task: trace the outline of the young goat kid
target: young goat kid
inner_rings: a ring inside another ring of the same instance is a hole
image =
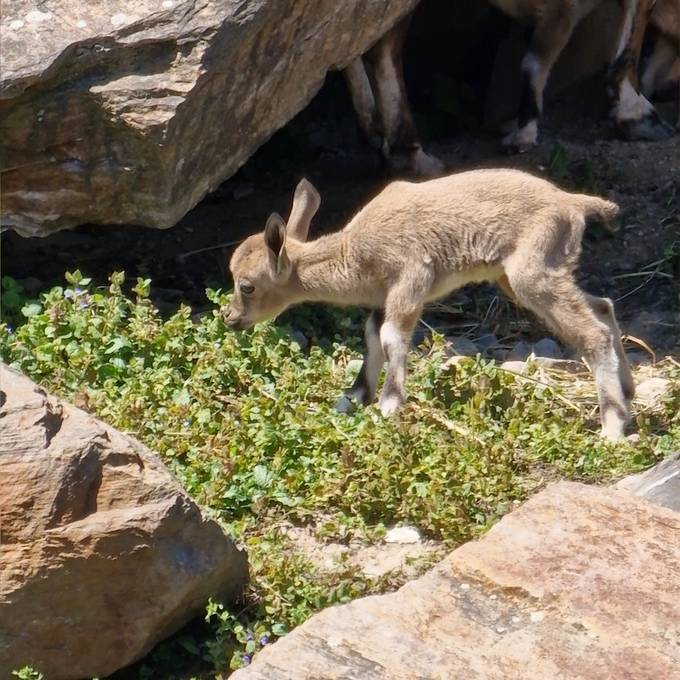
[[[424,305],[470,282],[495,281],[509,297],[535,313],[566,342],[582,350],[591,367],[597,384],[603,436],[621,439],[635,390],[610,300],[589,295],[578,287],[572,275],[578,261],[586,217],[593,215],[608,223],[618,213],[617,205],[597,197],[568,193],[546,181],[517,170],[475,170],[420,183],[393,182],[358,213],[342,231],[307,242],[310,221],[320,205],[320,195],[306,179],[298,184],[287,226],[278,214],[270,215],[264,232],[247,238],[235,251],[230,265],[234,281],[234,295],[230,307],[223,312],[226,325],[241,330],[281,313],[288,307],[308,300],[372,308],[365,327],[366,352],[360,374],[346,396],[367,405],[373,401],[383,364],[387,361],[387,372],[379,407],[387,417],[405,401],[406,359],[412,334]]]

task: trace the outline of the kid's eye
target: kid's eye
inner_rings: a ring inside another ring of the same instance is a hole
[[[246,295],[252,294],[254,291],[254,287],[252,284],[245,282],[241,282],[239,285],[240,292]]]

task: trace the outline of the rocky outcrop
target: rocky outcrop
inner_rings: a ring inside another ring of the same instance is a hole
[[[463,545],[426,575],[389,595],[369,597],[325,610],[255,657],[251,667],[235,672],[233,680],[330,679],[348,678],[404,680],[415,678],[495,680],[520,677],[524,680],[628,678],[639,680],[680,679],[680,514],[651,504],[625,492],[562,482],[549,487],[500,521],[483,539]]]
[[[235,172],[262,143],[300,111],[320,88],[328,70],[342,68],[365,51],[417,4],[417,0],[235,0],[224,2],[189,0],[124,0],[120,2],[57,0],[46,5],[38,0],[4,0],[0,28],[3,56],[0,96],[2,224],[25,235],[40,236],[81,223],[130,223],[162,228],[172,226],[209,191]]]
[[[12,670],[30,664],[51,680],[105,676],[133,661],[202,610],[208,596],[233,597],[240,592],[247,578],[246,558],[214,521],[206,521],[157,456],[133,439],[46,393],[25,377],[0,364],[0,608],[0,677],[9,678]]]
[[[616,484],[617,488],[624,489],[653,503],[667,507],[680,513],[680,452],[670,456],[651,468],[643,472],[628,476]]]

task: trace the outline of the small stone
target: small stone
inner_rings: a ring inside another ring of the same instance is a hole
[[[635,400],[644,406],[652,409],[659,408],[662,404],[663,398],[670,392],[671,384],[669,380],[661,377],[653,377],[645,380],[637,385],[636,390]]]
[[[497,599],[497,595],[493,594],[491,595],[490,595],[489,599],[491,600],[495,600]]]
[[[38,10],[33,10],[26,15],[26,20],[31,23],[39,23],[51,18],[52,15],[50,13],[42,12]]]
[[[79,28],[83,28],[87,27],[87,22],[83,20],[79,20],[76,22],[76,26]]]
[[[504,633],[506,632],[506,628],[499,626],[497,627],[496,628],[496,632],[500,634]]]
[[[513,373],[522,374],[526,371],[527,367],[527,363],[525,361],[517,360],[512,360],[510,361],[505,361],[500,364],[500,368]]]
[[[250,183],[242,183],[237,185],[234,189],[232,193],[234,199],[239,200],[248,196],[252,195],[254,192],[254,186]]]
[[[385,542],[388,543],[411,544],[420,542],[421,538],[417,528],[410,526],[403,526],[401,527],[395,527],[387,531],[385,537]]]
[[[635,350],[626,352],[626,356],[631,366],[634,366],[652,363],[653,359],[652,355],[646,352]]]
[[[450,357],[444,362],[442,366],[442,370],[446,370],[459,364],[472,361],[472,357],[468,356],[459,355],[455,355]]]
[[[347,364],[347,373],[358,374],[363,364],[363,359],[351,359]]]
[[[334,410],[342,414],[349,414],[353,412],[356,408],[356,404],[348,397],[346,395],[342,395],[336,402],[334,405]]]
[[[9,27],[12,30],[17,30],[23,27],[25,23],[21,20],[14,20],[10,22]]]
[[[127,21],[127,18],[125,14],[121,13],[117,13],[112,16],[110,20],[111,24],[115,26],[119,26],[123,24]]]
[[[544,368],[548,368],[573,373],[585,372],[586,368],[582,362],[571,359],[559,359],[541,356],[538,356],[534,358],[535,363]]]
[[[488,333],[479,337],[476,341],[477,346],[484,352],[488,351],[498,346],[498,339],[496,335],[492,333]]]
[[[302,331],[295,329],[290,329],[289,334],[290,338],[299,345],[302,350],[306,350],[309,345],[309,341]]]
[[[470,585],[466,583],[462,583],[460,586],[460,589],[466,591],[470,589]]]
[[[530,621],[535,623],[536,622],[541,622],[544,618],[544,616],[543,612],[537,611],[530,613]]]
[[[447,348],[451,354],[462,356],[476,356],[480,351],[477,345],[467,337],[463,336],[451,336],[446,338]]]
[[[520,623],[521,619],[519,616],[513,616],[511,620],[514,624]]]
[[[562,350],[556,342],[549,338],[543,338],[533,345],[533,353],[538,357],[544,357],[552,359],[562,359],[564,355]]]
[[[508,354],[506,358],[507,361],[525,361],[531,352],[531,347],[528,342],[521,341],[516,343],[512,348]]]

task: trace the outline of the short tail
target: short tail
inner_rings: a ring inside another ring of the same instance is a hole
[[[594,217],[599,219],[609,231],[613,232],[618,230],[618,218],[620,210],[619,206],[615,203],[598,197],[581,195],[583,209],[585,218]]]

